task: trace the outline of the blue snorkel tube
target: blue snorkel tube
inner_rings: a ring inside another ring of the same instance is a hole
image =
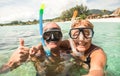
[[[44,4],[42,4],[39,11],[39,26],[40,38],[42,44],[47,57],[51,56],[51,54],[50,50],[46,45],[45,43],[42,35],[43,35],[43,18],[44,8]]]

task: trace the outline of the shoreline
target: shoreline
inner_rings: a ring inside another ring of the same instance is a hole
[[[120,17],[116,17],[116,18],[100,18],[100,19],[86,19],[89,20],[90,22],[120,22]],[[35,23],[32,23],[32,22],[23,22],[23,23],[26,23],[26,24],[23,24],[21,23],[21,24],[11,24],[11,23],[8,23],[8,24],[0,24],[0,26],[12,26],[12,25],[34,25],[34,24],[38,24],[37,21]],[[64,21],[64,22],[71,22],[71,21]],[[60,23],[63,22],[63,21],[57,22]],[[28,24],[27,24],[28,23]]]
[[[120,22],[120,17],[116,17],[118,18],[106,18],[94,19],[87,19],[88,21],[93,22]],[[72,21],[65,21],[63,22],[68,22],[68,23]],[[60,23],[62,22],[58,22],[56,23]]]
[[[118,18],[107,18],[95,19],[87,19],[91,22],[120,22],[120,17]]]

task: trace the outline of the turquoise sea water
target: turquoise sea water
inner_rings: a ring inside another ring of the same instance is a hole
[[[107,70],[109,74],[108,76],[120,76],[120,59],[120,22],[102,22],[92,22],[94,25],[94,29],[95,33],[93,39],[93,43],[103,48],[106,54],[108,59],[107,64],[108,65]],[[25,26],[4,26],[0,27],[0,66],[8,61],[9,58],[12,53],[19,45],[19,38],[23,38],[25,41],[25,45],[29,47],[34,46],[32,45],[36,45],[40,42],[39,31],[39,26],[37,25],[29,25]],[[35,70],[32,64],[32,63],[28,62],[30,63],[25,63],[16,69],[10,72],[5,74],[1,74],[0,76],[35,76]],[[64,34],[64,39],[65,39],[69,38],[68,33],[70,22],[61,22],[57,23],[59,24],[63,31],[62,31]]]

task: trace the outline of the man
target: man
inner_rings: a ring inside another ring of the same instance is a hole
[[[27,60],[29,56],[29,48],[24,46],[24,40],[22,39],[18,40],[20,41],[20,44],[16,51],[14,52],[7,63],[3,65],[0,69],[0,74],[3,73],[10,71],[11,71],[19,66],[24,62],[27,61]]]
[[[2,67],[0,71],[0,73],[7,72],[10,70],[12,70],[16,68],[21,65],[21,64],[29,59],[30,60],[34,63],[37,73],[36,76],[64,76],[68,75],[68,70],[71,65],[72,65],[71,63],[67,65],[65,64],[69,61],[70,57],[70,53],[69,55],[68,52],[70,48],[71,47],[66,47],[67,45],[65,47],[61,45],[59,45],[62,39],[62,33],[60,28],[56,23],[52,22],[47,24],[46,25],[43,30],[44,31],[43,33],[43,37],[45,41],[46,46],[50,49],[51,54],[50,56],[46,56],[46,53],[42,45],[40,44],[37,46],[33,46],[33,47],[29,49],[29,48],[24,46],[24,40],[21,39],[20,41],[20,45],[18,49],[14,52],[9,61],[4,65]],[[67,52],[65,51],[66,49],[67,51]],[[63,56],[64,53],[64,58]]]
[[[51,53],[51,56],[47,57],[45,53],[46,53],[43,48],[41,44],[37,45],[39,46],[33,47],[31,48],[30,51],[31,60],[33,61],[35,66],[38,73],[37,72],[37,76],[66,76],[68,73],[69,67],[73,64],[67,63],[69,64],[67,65],[64,64],[68,62],[64,62],[67,61],[70,59],[70,54],[68,54],[68,52],[70,48],[65,46],[65,47],[64,49],[62,45],[58,45],[61,44],[62,37],[62,33],[60,28],[56,23],[52,22],[53,23],[49,23],[44,27],[43,32],[44,30],[43,35],[43,37],[45,41],[46,46],[50,49]],[[63,56],[64,53],[64,58]]]

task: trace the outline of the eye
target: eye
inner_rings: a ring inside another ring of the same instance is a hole
[[[50,36],[50,33],[48,32],[44,34],[46,35],[44,36]]]
[[[54,32],[55,37],[59,38],[60,36],[59,37],[59,32]]]
[[[51,33],[50,32],[46,32],[43,34],[43,38],[46,39],[50,37],[51,35]]]
[[[62,33],[59,31],[54,31],[53,33],[55,37],[59,39],[60,38],[62,37]]]
[[[88,37],[92,37],[92,33],[93,33],[91,29],[85,29],[83,30],[85,37],[90,38]]]
[[[75,31],[73,34],[73,36],[78,36],[79,35],[79,31]]]
[[[90,35],[90,31],[88,30],[84,30],[84,34],[87,36]]]
[[[79,34],[79,30],[75,30],[77,29],[71,31],[71,35],[73,38],[77,38]]]

